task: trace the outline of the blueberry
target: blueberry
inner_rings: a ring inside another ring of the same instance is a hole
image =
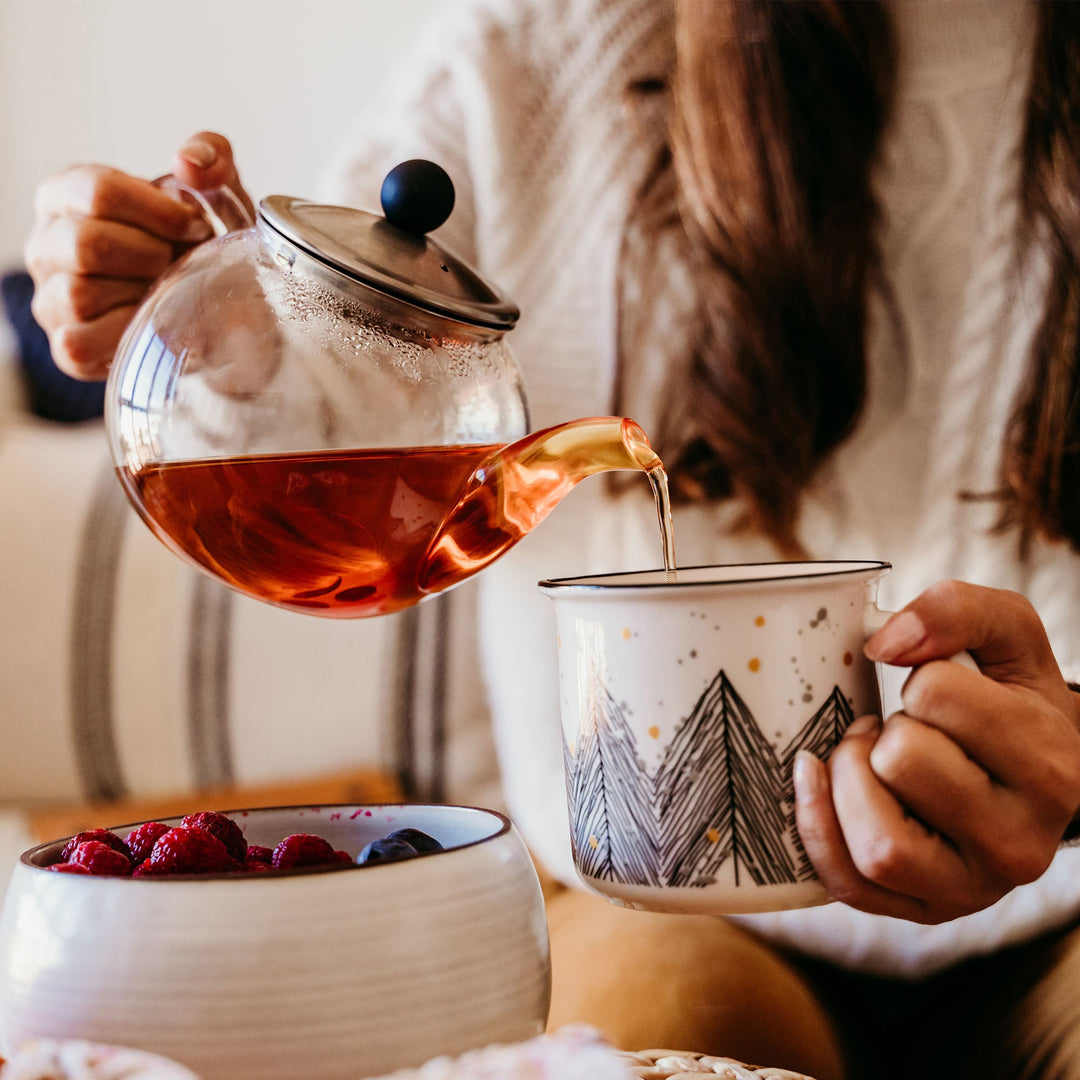
[[[414,857],[418,852],[412,845],[403,840],[384,837],[368,843],[361,851],[356,859],[356,863],[360,866],[394,861]]]
[[[387,839],[402,840],[409,844],[418,852],[422,853],[443,850],[443,846],[439,841],[420,830],[411,827],[397,830],[389,834]]]
[[[437,228],[447,220],[454,206],[455,196],[452,182],[448,174],[437,164],[423,159],[413,159],[401,163],[389,172],[383,182],[380,195],[382,207],[387,221],[398,228],[411,233],[422,235]]]

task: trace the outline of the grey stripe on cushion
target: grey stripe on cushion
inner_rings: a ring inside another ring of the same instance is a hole
[[[396,702],[397,720],[394,745],[399,777],[406,797],[438,802],[444,800],[446,791],[445,760],[446,711],[448,668],[448,647],[452,594],[444,594],[428,600],[403,614],[398,647]]]
[[[415,708],[415,686],[420,607],[413,607],[396,615],[398,622],[393,671],[392,704],[390,715],[389,743],[395,772],[405,798],[415,799],[419,798],[415,758],[414,718]]]
[[[197,788],[228,785],[234,781],[235,774],[230,735],[229,702],[230,648],[234,594],[226,587],[194,570],[189,628],[187,678],[188,686],[189,741],[194,781]]]
[[[73,739],[84,796],[89,799],[115,799],[128,794],[118,754],[113,713],[113,639],[117,586],[124,530],[131,517],[127,499],[110,464],[101,471],[92,494],[80,542],[70,627],[70,698]]]
[[[435,802],[445,802],[447,785],[446,770],[446,723],[449,639],[453,594],[446,594],[432,601],[436,638],[433,651],[432,684],[429,707],[431,754],[430,797]]]

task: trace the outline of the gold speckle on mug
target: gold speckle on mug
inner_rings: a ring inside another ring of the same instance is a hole
[[[622,631],[622,636],[624,640],[629,640],[631,637],[631,631],[629,627],[624,627]]]
[[[720,837],[719,831],[715,828],[711,828],[707,830],[706,835],[708,842],[714,844],[718,842]]]
[[[660,731],[659,727],[655,725],[648,727],[648,734],[651,738],[656,739],[659,737]]]
[[[764,626],[766,621],[764,615],[759,615],[755,618],[754,622],[756,626],[760,627]]]
[[[760,669],[761,663],[759,658],[756,657],[751,659],[748,663],[748,667],[751,672],[756,672]]]
[[[591,849],[595,850],[598,848],[599,842],[595,835],[590,835],[589,840],[589,844]]]

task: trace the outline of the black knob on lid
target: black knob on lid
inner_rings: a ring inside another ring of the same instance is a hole
[[[383,211],[388,222],[398,228],[421,236],[437,228],[445,222],[453,209],[455,197],[453,185],[449,176],[438,164],[422,159],[412,159],[398,165],[388,173],[383,182],[380,195]]]

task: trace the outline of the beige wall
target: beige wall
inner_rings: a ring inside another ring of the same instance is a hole
[[[166,171],[171,152],[187,134],[205,128],[220,130],[233,138],[245,183],[256,198],[275,192],[308,196],[339,134],[350,125],[358,107],[408,45],[417,28],[441,0],[0,0],[0,269],[16,264],[31,220],[34,186],[46,175],[76,161],[101,161],[147,176]]]

